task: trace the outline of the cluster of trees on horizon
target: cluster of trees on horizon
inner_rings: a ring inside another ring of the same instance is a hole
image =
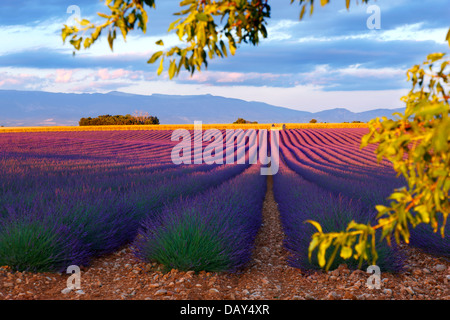
[[[257,120],[256,122],[255,120],[254,122],[248,121],[242,118],[238,118],[235,122],[232,123],[235,124],[258,124]]]
[[[140,114],[134,115],[126,114],[125,116],[121,115],[101,115],[97,117],[93,118],[90,117],[86,118],[81,118],[79,122],[79,126],[114,125],[156,125],[160,124],[159,119],[155,116],[150,116],[147,114]]]

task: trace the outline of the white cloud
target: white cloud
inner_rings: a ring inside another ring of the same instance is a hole
[[[303,37],[296,40],[300,43],[311,42],[332,42],[349,40],[360,39],[368,39],[376,41],[433,41],[439,44],[445,44],[446,42],[445,38],[449,28],[422,28],[423,23],[418,23],[405,25],[389,30],[369,30],[365,33],[328,37],[317,37],[313,36],[309,37]]]
[[[50,24],[48,23],[43,23],[33,27],[24,25],[14,26],[3,26],[0,29],[0,41],[3,45],[0,48],[0,55],[2,54],[19,52],[27,50],[31,50],[39,48],[55,48],[62,47],[62,38],[55,33],[57,30],[61,30],[62,25],[55,23]]]
[[[0,48],[0,55],[22,52],[45,48],[53,50],[65,50],[69,55],[73,50],[68,38],[64,45],[61,35],[61,31],[64,22],[44,21],[34,26],[18,25],[0,27],[0,41],[3,45]],[[114,50],[112,53],[106,39],[107,30],[104,30],[101,37],[87,50],[82,49],[76,53],[81,59],[83,56],[92,57],[105,58],[132,56],[141,56],[145,61],[151,56],[153,52],[176,45],[182,44],[175,34],[147,35],[139,31],[129,35],[125,42],[119,32],[114,45]],[[162,38],[165,46],[161,47],[154,43]]]
[[[433,41],[437,43],[444,44],[446,43],[446,35],[448,31],[448,28],[442,28],[426,29],[422,28],[423,23],[412,24],[406,25],[390,30],[383,31],[379,36],[380,40],[385,41]]]
[[[374,69],[370,68],[361,67],[361,65],[357,64],[356,65],[352,65],[348,67],[336,70],[336,72],[342,75],[347,75],[354,76],[362,78],[376,78],[383,79],[396,77],[400,78],[405,77],[406,73],[404,69],[387,67],[379,68]]]
[[[299,21],[287,20],[283,19],[285,20],[280,20],[276,22],[272,25],[268,25],[267,29],[269,37],[264,41],[278,41],[287,40],[292,38],[292,28],[297,27],[300,22]]]

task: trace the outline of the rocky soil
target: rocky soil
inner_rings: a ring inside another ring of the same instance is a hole
[[[67,280],[70,274],[46,273],[36,274],[25,272],[12,272],[6,267],[0,268],[0,300],[59,300],[83,300],[87,299],[112,300],[138,299],[143,300],[195,300],[199,299],[222,300],[316,300],[320,299],[335,300],[347,299],[352,300],[388,300],[392,299],[435,300],[450,300],[450,262],[443,258],[433,257],[413,248],[401,247],[407,257],[407,264],[403,272],[396,274],[382,273],[381,289],[370,289],[365,285],[370,274],[360,270],[352,271],[341,265],[338,269],[328,272],[310,272],[306,273],[291,267],[286,263],[287,253],[282,246],[283,236],[276,203],[273,198],[271,178],[263,209],[263,226],[258,236],[252,263],[238,274],[200,272],[196,274],[192,272],[182,272],[175,270],[164,272],[162,267],[156,263],[149,264],[136,261],[129,247],[125,247],[115,253],[95,260],[91,266],[81,270],[81,290],[67,290]]]

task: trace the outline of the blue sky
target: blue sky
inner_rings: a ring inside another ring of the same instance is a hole
[[[167,33],[168,25],[177,18],[171,14],[179,10],[178,1],[156,0],[157,10],[149,12],[149,29],[145,35],[138,31],[130,34],[125,45],[122,39],[117,41],[112,53],[104,37],[88,50],[79,52],[73,58],[71,45],[63,45],[60,30],[72,14],[66,12],[69,6],[76,5],[80,8],[81,18],[96,19],[96,12],[106,12],[103,1],[91,0],[48,0],[44,1],[22,0],[1,0],[0,5],[0,89],[33,90],[84,93],[118,91],[140,94],[210,94],[268,103],[300,110],[317,111],[339,107],[358,112],[378,108],[395,108],[404,106],[399,98],[407,92],[409,85],[406,81],[406,70],[413,65],[422,62],[429,52],[450,52],[445,37],[450,24],[450,5],[448,0],[379,0],[372,3],[380,8],[381,29],[369,29],[366,22],[371,15],[366,6],[353,1],[349,12],[345,8],[345,0],[332,0],[330,5],[321,8],[318,2],[313,17],[305,16],[304,21],[299,21],[300,7],[296,4],[290,5],[290,0],[271,0],[271,17],[268,21],[269,36],[256,47],[243,44],[232,58],[210,60],[208,70],[191,76],[183,71],[177,79],[170,81],[166,75],[156,76],[156,66],[145,63],[158,48],[153,42],[162,38],[167,47],[177,43],[177,36]]]

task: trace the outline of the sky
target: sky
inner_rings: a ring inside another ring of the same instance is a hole
[[[156,0],[156,10],[149,9],[149,21],[147,33],[132,31],[125,42],[118,36],[112,52],[104,36],[91,47],[72,55],[73,49],[68,43],[62,44],[61,31],[63,24],[73,22],[73,6],[78,6],[81,17],[94,21],[101,21],[96,12],[109,12],[101,0],[0,0],[0,90],[33,90],[72,93],[104,93],[115,91],[147,95],[156,93],[182,95],[206,94],[264,102],[277,106],[314,112],[335,108],[345,108],[351,111],[358,112],[379,108],[397,108],[405,106],[399,99],[408,92],[410,85],[406,80],[406,70],[416,64],[420,64],[429,53],[450,51],[445,39],[450,23],[450,4],[448,0],[385,0],[371,1],[370,5],[358,4],[353,0],[349,12],[345,7],[345,0],[332,0],[328,6],[320,7],[318,0],[313,15],[299,20],[300,6],[296,3],[291,5],[289,0],[270,0],[271,16],[267,23],[268,37],[255,46],[241,44],[233,57],[209,60],[208,69],[191,77],[187,71],[181,72],[177,79],[169,80],[166,73],[160,76],[156,74],[157,65],[145,63],[155,51],[161,50],[154,42],[163,38],[166,48],[178,44],[176,34],[166,32],[169,26],[177,17],[172,14],[180,10],[178,0]]]

